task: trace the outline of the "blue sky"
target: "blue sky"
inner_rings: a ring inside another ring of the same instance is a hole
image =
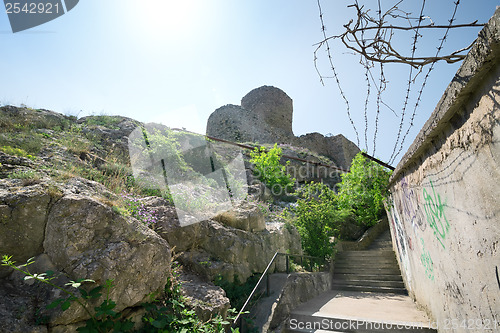
[[[25,105],[77,116],[93,114],[123,115],[145,122],[160,122],[172,127],[182,127],[204,134],[207,117],[217,108],[226,104],[239,104],[242,97],[251,90],[263,85],[272,85],[284,90],[294,101],[293,131],[297,136],[310,132],[342,134],[356,143],[356,136],[347,117],[345,105],[333,80],[321,85],[313,63],[314,44],[322,39],[317,0],[184,0],[180,1],[154,0],[82,0],[72,11],[50,22],[23,32],[12,34],[6,13],[0,11],[0,72],[0,104]],[[333,44],[334,63],[347,98],[364,149],[364,108],[366,85],[363,68],[359,64],[359,57],[350,54],[339,44]],[[460,65],[439,64],[432,73],[422,98],[413,127],[404,145],[404,152],[430,114]],[[381,108],[375,156],[389,161],[399,125],[399,118],[386,108]],[[399,116],[403,105],[409,67],[402,65],[386,66],[386,74],[389,84],[383,97]],[[339,33],[353,15],[353,10],[346,7],[354,1],[322,0],[328,34]],[[497,0],[462,0],[456,22],[487,21],[494,12]],[[426,12],[436,23],[446,24],[453,10],[453,0],[428,0]],[[445,45],[448,51],[466,46],[476,38],[479,27],[452,32]],[[373,153],[373,137],[375,118],[375,95],[373,85],[369,107],[368,152]],[[417,52],[434,53],[440,36],[431,34],[429,38],[419,42]],[[411,34],[394,39],[404,48],[411,50]],[[324,75],[329,75],[324,52],[320,52],[319,64]],[[422,2],[407,0],[408,10],[417,13]],[[416,98],[416,87],[410,97],[411,112]],[[376,0],[366,0],[367,6],[376,6]]]

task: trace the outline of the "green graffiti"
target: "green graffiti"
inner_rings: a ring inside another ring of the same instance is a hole
[[[433,281],[434,281],[434,267],[432,259],[429,252],[425,249],[424,241],[421,237],[422,249],[423,253],[422,253],[420,258],[421,262],[425,269],[425,273],[428,278]]]
[[[444,210],[445,204],[442,203],[441,196],[435,192],[433,185],[431,180],[430,185],[431,183],[432,195],[424,188],[423,190],[424,208],[428,223],[430,227],[434,230],[434,234],[444,249],[445,249],[444,241],[449,228],[449,223],[446,217]]]

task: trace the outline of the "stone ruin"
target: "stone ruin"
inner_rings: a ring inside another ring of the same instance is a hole
[[[293,101],[285,92],[278,88],[270,86],[262,86],[251,91],[241,99],[241,105],[226,105],[219,108],[212,113],[208,119],[206,132],[208,136],[236,142],[271,143],[282,143],[305,148],[331,159],[337,166],[345,169],[349,168],[353,157],[360,151],[356,145],[341,134],[334,136],[327,137],[319,133],[309,133],[305,135],[295,136],[292,129],[293,109]]]

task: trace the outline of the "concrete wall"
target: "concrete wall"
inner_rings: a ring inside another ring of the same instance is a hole
[[[405,282],[411,296],[437,321],[440,331],[471,332],[500,330],[500,282],[495,270],[500,268],[500,42],[500,7],[482,32],[429,119],[397,167],[391,179],[391,199],[386,206],[394,245]]]

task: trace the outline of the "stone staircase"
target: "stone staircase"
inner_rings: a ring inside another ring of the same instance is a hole
[[[299,306],[290,312],[285,332],[319,333],[324,332],[361,332],[365,333],[380,332],[417,332],[436,333],[431,321],[423,311],[418,310],[411,298],[407,295],[392,245],[390,231],[383,232],[365,251],[345,251],[337,254],[335,261],[332,290],[319,296],[314,299]]]
[[[336,256],[333,280],[333,289],[338,290],[373,292],[383,292],[399,294],[407,294],[397,261],[395,254],[392,249],[390,232],[387,230],[372,243],[366,251],[349,251],[341,252]]]

